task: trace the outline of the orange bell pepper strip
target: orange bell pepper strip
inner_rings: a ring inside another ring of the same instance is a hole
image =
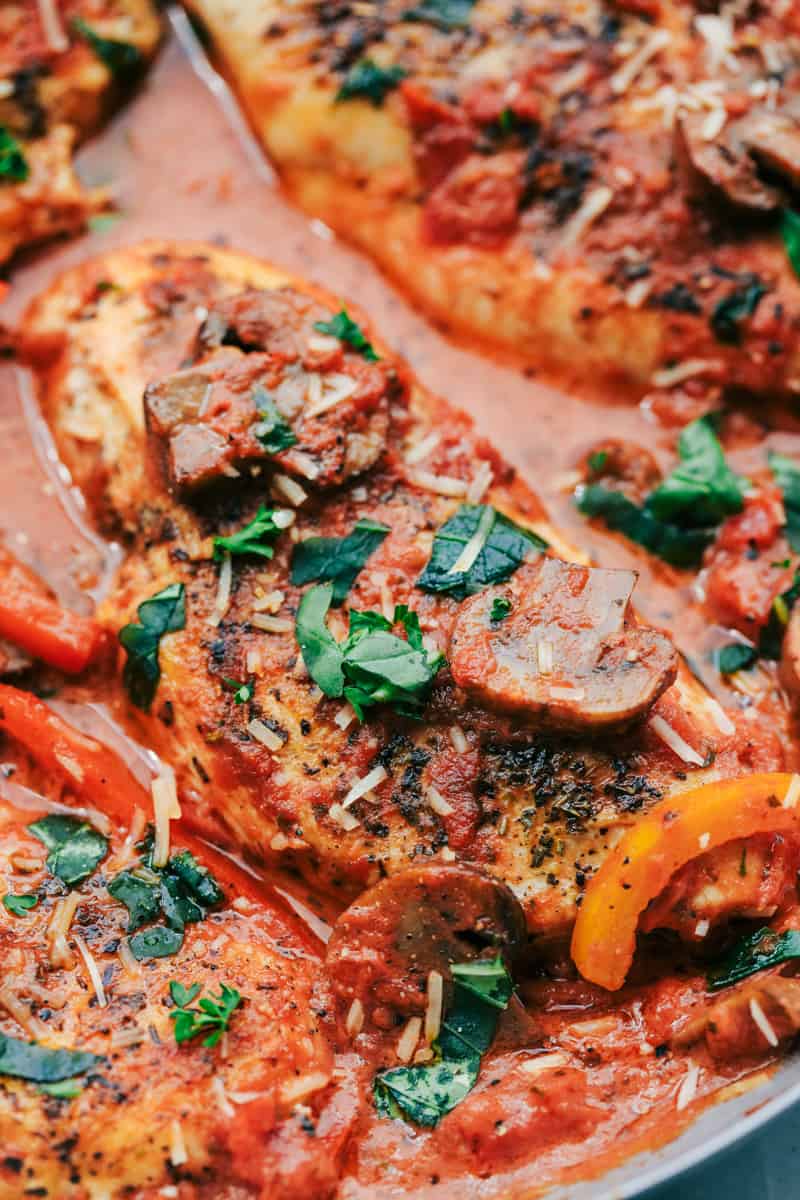
[[[71,726],[36,696],[0,683],[0,729],[25,747],[39,766],[67,780],[77,797],[102,811],[128,822],[136,807],[148,809],[149,796],[117,755],[106,746]]]
[[[51,595],[43,581],[4,547],[0,547],[0,635],[36,658],[70,674],[80,673],[97,657],[106,638],[103,628],[93,620],[64,610]]]
[[[573,931],[570,953],[582,977],[613,992],[623,985],[634,958],[638,920],[649,903],[663,891],[676,871],[695,858],[724,843],[762,833],[785,832],[800,841],[800,776],[775,772],[717,781],[665,798],[644,815],[618,842],[587,886]]]

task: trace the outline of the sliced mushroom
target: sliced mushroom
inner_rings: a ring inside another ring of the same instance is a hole
[[[623,725],[644,716],[677,675],[677,653],[667,635],[635,624],[630,611],[630,599],[637,577],[634,571],[589,568],[546,557],[519,569],[506,585],[489,588],[463,602],[453,629],[449,660],[454,681],[482,705],[522,716],[541,727],[569,731],[585,731]],[[493,621],[498,599],[511,605],[507,617]]]
[[[734,136],[738,136],[751,155],[769,171],[794,188],[800,186],[800,121],[796,112],[788,108],[777,111],[758,109],[734,124]]]
[[[704,1039],[712,1057],[718,1061],[761,1056],[794,1037],[800,1028],[800,979],[776,974],[766,974],[737,986],[712,1005],[704,1008],[701,1014],[682,1028],[671,1040],[678,1047],[687,1046]]]
[[[759,175],[757,162],[737,133],[737,122],[730,123],[716,137],[709,139],[704,131],[708,114],[701,112],[682,113],[675,122],[675,146],[677,158],[685,173],[691,190],[701,194],[720,195],[733,205],[755,211],[770,212],[781,206],[782,198],[780,190],[765,183]]]
[[[475,868],[460,864],[431,864],[403,871],[375,885],[338,918],[327,949],[326,963],[333,989],[346,1006],[359,999],[365,1010],[385,1012],[387,1025],[397,1018],[421,1014],[426,1010],[428,975],[435,970],[447,978],[449,963],[469,961],[493,950],[513,959],[525,946],[526,933],[523,909],[506,885]]]

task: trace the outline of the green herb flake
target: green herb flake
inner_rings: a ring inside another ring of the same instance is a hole
[[[253,681],[247,681],[241,684],[235,679],[224,677],[222,681],[224,687],[229,691],[233,692],[233,697],[236,704],[241,705],[248,703],[253,699],[255,688]]]
[[[161,918],[165,923],[152,926],[130,937],[130,948],[137,959],[166,957],[177,952],[182,947],[185,925],[202,921],[209,911],[224,901],[224,893],[211,872],[199,863],[190,851],[184,850],[172,856],[162,869],[152,868],[152,842],[149,838],[144,844],[144,855],[138,867],[118,873],[108,884],[108,892],[128,909],[128,934]]]
[[[278,409],[275,401],[265,388],[258,386],[253,390],[253,400],[261,419],[252,426],[253,434],[269,454],[276,455],[296,444],[298,439],[290,426]]]
[[[181,630],[185,627],[185,592],[183,583],[173,583],[139,605],[137,610],[138,622],[126,625],[119,633],[119,640],[128,655],[123,672],[123,681],[133,704],[144,711],[149,711],[160,679],[159,651],[161,638],[169,633]]]
[[[69,887],[74,887],[90,876],[108,852],[108,840],[89,824],[67,815],[50,814],[29,825],[28,830],[46,846],[49,852],[46,864],[49,871]]]
[[[332,604],[337,607],[344,601],[357,576],[368,560],[390,531],[388,527],[376,521],[367,518],[358,520],[351,533],[343,537],[312,537],[298,543],[294,547],[291,563],[291,583],[300,586],[310,582],[328,582],[332,584]]]
[[[493,584],[505,582],[526,560],[547,548],[547,543],[535,534],[518,526],[489,505],[464,505],[436,532],[429,562],[416,584],[423,590],[435,593],[444,593],[461,600]]]
[[[235,555],[253,555],[268,559],[273,557],[274,549],[267,539],[275,538],[281,531],[274,521],[274,509],[267,509],[262,503],[255,516],[237,532],[227,536],[215,536],[213,546],[213,553],[216,560],[222,559],[225,552]]]
[[[39,898],[37,895],[17,895],[8,893],[3,896],[3,904],[7,910],[16,916],[23,916],[37,905]]]
[[[497,624],[501,622],[509,615],[512,610],[512,603],[507,597],[498,596],[493,599],[490,611],[490,620],[493,624]]]
[[[761,300],[768,290],[756,276],[737,286],[726,296],[717,303],[710,318],[710,325],[718,341],[732,345],[740,345],[742,338],[741,322],[752,316],[755,312]]]
[[[787,457],[771,451],[768,456],[769,465],[783,498],[786,517],[785,534],[791,548],[796,553],[800,553],[800,465]]]
[[[475,0],[420,0],[417,4],[405,11],[402,15],[403,21],[418,21],[433,25],[445,31],[468,28],[470,21],[471,13]]]
[[[369,362],[379,361],[379,357],[358,324],[352,320],[346,310],[342,310],[328,321],[318,321],[314,323],[314,329],[319,332],[336,338],[350,346],[357,351]]]
[[[766,927],[744,938],[708,976],[708,985],[714,991],[733,985],[760,971],[800,958],[800,931],[790,930],[780,934]]]
[[[716,658],[717,667],[721,674],[729,675],[741,670],[747,669],[753,666],[757,659],[757,651],[755,647],[744,643],[731,643],[722,647],[717,651]]]
[[[207,1047],[215,1047],[228,1028],[232,1015],[242,1002],[241,994],[234,988],[222,984],[220,994],[199,999],[197,1005],[190,1007],[201,991],[201,984],[194,984],[189,988],[173,980],[170,984],[170,996],[176,1007],[168,1014],[174,1022],[175,1041],[180,1044],[202,1034],[207,1033],[202,1044]]]
[[[108,68],[112,75],[121,80],[127,80],[139,73],[143,66],[143,56],[136,46],[126,42],[105,37],[99,34],[82,18],[77,17],[72,20],[72,27],[88,44],[97,57]]]
[[[593,451],[587,458],[587,465],[589,470],[592,475],[599,475],[603,470],[608,459],[608,450]]]
[[[0,184],[24,182],[29,177],[30,169],[20,144],[8,129],[0,124]]]
[[[781,234],[788,259],[796,275],[800,278],[800,214],[787,209],[783,211],[781,222]]]
[[[183,931],[170,928],[163,925],[155,925],[129,938],[129,945],[132,953],[136,959],[141,961],[156,958],[168,957],[176,954],[183,944]]]
[[[399,66],[382,67],[370,59],[362,59],[350,69],[336,95],[336,103],[361,98],[369,100],[374,107],[380,107],[388,93],[395,89],[407,74],[406,70]]]
[[[101,1061],[101,1057],[89,1052],[50,1048],[34,1042],[27,1042],[9,1035],[0,1035],[0,1074],[41,1084],[50,1084],[84,1074]]]

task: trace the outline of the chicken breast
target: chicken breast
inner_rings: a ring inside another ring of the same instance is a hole
[[[23,343],[40,364],[41,400],[62,454],[102,525],[125,537],[131,550],[101,617],[128,646],[126,675],[138,737],[176,767],[186,819],[197,829],[261,862],[284,861],[345,902],[384,875],[433,859],[469,863],[503,878],[522,905],[532,933],[561,937],[571,926],[584,884],[623,830],[661,796],[710,778],[772,767],[782,761],[777,739],[746,717],[725,714],[681,668],[666,636],[638,625],[627,603],[635,578],[629,573],[572,568],[576,592],[560,617],[535,609],[533,637],[553,618],[552,661],[539,661],[531,646],[523,655],[528,675],[552,673],[552,708],[569,712],[568,733],[544,720],[537,693],[493,677],[488,708],[481,688],[461,679],[458,627],[470,626],[474,604],[485,595],[523,609],[508,616],[503,606],[480,618],[501,631],[506,615],[522,655],[532,567],[543,556],[572,557],[531,493],[461,414],[424,390],[353,309],[247,256],[209,247],[158,244],[110,254],[66,273],[36,302],[25,325]],[[595,681],[583,701],[576,671],[591,676],[590,656],[573,654],[564,621],[596,623],[605,611],[615,672],[627,652],[632,685],[614,685],[603,708],[603,741],[595,737]],[[201,485],[184,492],[164,451],[178,426],[215,448]],[[489,675],[493,641],[479,638],[469,653],[472,676]],[[171,421],[156,429],[151,405],[172,396]],[[366,435],[369,453],[328,474]],[[161,633],[146,662],[137,655],[159,621]],[[192,371],[205,382],[200,390],[184,387]]]
[[[54,0],[11,0],[0,12],[0,263],[22,247],[62,233],[74,233],[83,227],[88,216],[107,205],[106,193],[84,189],[72,168],[72,152],[77,141],[90,134],[141,74],[159,42],[160,28],[155,6],[148,0],[103,0],[102,4]]]
[[[800,391],[800,355],[796,327],[800,290],[779,234],[781,206],[789,203],[800,162],[798,14],[795,6],[766,4],[712,12],[684,0],[639,4],[575,0],[555,6],[548,0],[407,1],[363,6],[305,0],[287,7],[278,0],[187,0],[290,193],[303,208],[367,251],[413,298],[446,327],[541,366],[549,363],[587,381],[612,377],[641,389],[695,377],[710,385],[733,383],[757,393]]]

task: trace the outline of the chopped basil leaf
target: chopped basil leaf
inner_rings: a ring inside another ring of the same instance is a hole
[[[82,1093],[84,1086],[83,1081],[77,1078],[69,1078],[58,1082],[40,1084],[39,1089],[40,1092],[55,1098],[63,1100],[73,1099]]]
[[[101,1057],[89,1052],[54,1049],[6,1035],[0,1034],[0,1074],[38,1083],[49,1083],[61,1081],[85,1073],[101,1061]]]
[[[350,611],[349,637],[339,645],[324,624],[332,599],[332,585],[316,585],[303,598],[298,611],[296,633],[305,664],[313,680],[330,697],[344,696],[352,705],[361,721],[366,707],[381,703],[391,704],[401,715],[417,716],[434,678],[444,661],[441,655],[430,657],[423,647],[418,618],[403,605],[395,609],[395,623],[403,623],[408,641],[391,633],[392,624],[378,613]]]
[[[336,103],[356,98],[366,98],[376,107],[380,107],[388,93],[396,88],[408,72],[400,66],[384,68],[369,59],[363,59],[351,67],[336,95]]]
[[[170,858],[166,870],[174,875],[188,892],[204,907],[210,908],[224,901],[224,893],[209,869],[200,865],[190,851],[184,850]]]
[[[741,510],[747,481],[736,476],[727,465],[721,445],[715,433],[713,419],[707,415],[688,424],[681,432],[678,444],[680,463],[647,498],[645,505],[649,512],[660,521],[674,522],[690,530],[719,524],[726,517]]]
[[[512,603],[508,598],[500,596],[493,599],[492,606],[490,612],[490,621],[496,624],[501,622],[509,615],[512,610]]]
[[[30,169],[20,144],[5,126],[0,125],[0,184],[9,183],[24,182],[29,177]]]
[[[379,361],[379,357],[358,324],[351,319],[345,308],[328,321],[318,321],[314,323],[314,329],[319,332],[334,337],[347,344],[357,351],[368,361],[372,362]]]
[[[453,965],[451,969],[455,985],[452,1009],[443,1020],[440,1033],[434,1045],[440,1060],[432,1064],[393,1068],[379,1073],[375,1078],[373,1087],[376,1109],[381,1115],[396,1118],[405,1116],[418,1125],[433,1127],[464,1099],[477,1081],[482,1056],[489,1048],[494,1038],[500,1011],[507,1008],[514,986],[500,957],[493,959]]]
[[[279,411],[275,402],[265,388],[259,386],[253,390],[253,400],[261,418],[252,428],[253,434],[269,454],[277,454],[291,447],[298,440],[291,427]]]
[[[273,558],[274,550],[266,539],[273,538],[281,532],[273,519],[275,510],[266,508],[262,503],[254,518],[238,531],[228,536],[216,536],[213,543],[215,560],[221,559],[226,551],[234,555],[255,555],[268,559]]]
[[[174,1034],[177,1043],[183,1043],[203,1033],[209,1034],[202,1040],[205,1047],[215,1047],[228,1027],[233,1013],[243,1000],[237,989],[222,984],[219,997],[212,995],[200,999],[196,1007],[188,1007],[201,991],[201,984],[194,984],[188,989],[175,980],[170,985],[170,994],[173,1002],[177,1007],[168,1014],[174,1022]]]
[[[203,920],[209,910],[224,901],[224,893],[209,870],[199,864],[191,852],[184,850],[170,857],[164,868],[152,868],[150,847],[145,842],[145,855],[140,867],[119,873],[108,885],[109,893],[126,906],[129,914],[128,933],[163,916],[167,925],[157,925],[130,939],[131,948],[136,958],[162,957],[176,952],[182,944],[185,925]]]
[[[28,826],[29,831],[50,850],[46,864],[49,871],[69,887],[75,886],[89,877],[108,851],[108,840],[87,823],[67,815],[51,814],[40,819]]]
[[[332,603],[335,607],[343,602],[357,576],[371,555],[383,541],[389,531],[389,527],[370,519],[360,519],[350,534],[342,538],[328,537],[312,537],[295,544],[291,562],[291,582],[295,585],[303,585],[310,582],[330,582],[332,586]]]
[[[800,957],[800,931],[790,930],[780,934],[766,927],[744,938],[714,970],[709,973],[708,983],[711,990],[718,990],[732,985],[760,971]]]
[[[123,627],[118,636],[127,654],[127,659],[123,673],[123,681],[133,704],[144,711],[149,711],[160,679],[159,653],[160,641],[165,634],[183,629],[185,625],[185,596],[183,584],[174,583],[140,604],[137,609],[138,623],[131,623]]]
[[[128,932],[133,931],[148,923],[157,919],[161,911],[160,890],[158,882],[150,882],[127,870],[121,872],[108,883],[108,892],[127,908],[129,913]]]
[[[729,675],[752,666],[758,657],[756,647],[741,643],[731,643],[720,648],[716,655],[717,667],[721,674]]]
[[[705,549],[714,538],[715,529],[698,529],[687,531],[677,525],[657,520],[647,508],[638,506],[620,491],[608,488],[601,484],[589,484],[576,489],[576,505],[585,516],[601,518],[610,530],[621,533],[672,565],[689,566],[698,563]]]
[[[163,925],[155,925],[129,938],[129,945],[132,953],[137,960],[166,957],[173,955],[181,948],[183,941],[183,930],[176,930]]]
[[[710,325],[718,340],[726,344],[738,345],[741,341],[742,334],[740,322],[754,314],[761,300],[768,290],[754,275],[751,279],[738,285],[725,297],[716,304],[710,319]]]
[[[430,559],[417,583],[422,590],[448,594],[460,600],[481,590],[489,585],[506,581],[520,565],[534,553],[547,549],[547,543],[535,534],[518,526],[489,505],[463,505],[436,533]]]
[[[420,0],[417,4],[403,13],[402,20],[407,21],[418,21],[428,23],[446,31],[448,30],[468,27],[472,8],[476,0]]]
[[[770,451],[768,458],[769,466],[782,493],[786,518],[785,534],[792,550],[800,554],[800,465],[785,456]]]
[[[234,700],[237,705],[248,703],[253,699],[255,688],[254,683],[249,681],[242,683],[230,678],[224,677],[222,681],[225,688],[234,693]]]
[[[783,211],[781,225],[781,232],[785,249],[791,265],[796,274],[800,277],[800,214],[787,209]]]
[[[95,54],[115,77],[122,79],[130,78],[141,70],[143,63],[142,54],[136,46],[122,41],[105,37],[99,34],[81,18],[77,17],[72,20],[73,27],[89,45]]]
[[[37,895],[15,895],[8,892],[3,898],[3,904],[8,911],[17,916],[22,916],[37,905],[39,899]]]

